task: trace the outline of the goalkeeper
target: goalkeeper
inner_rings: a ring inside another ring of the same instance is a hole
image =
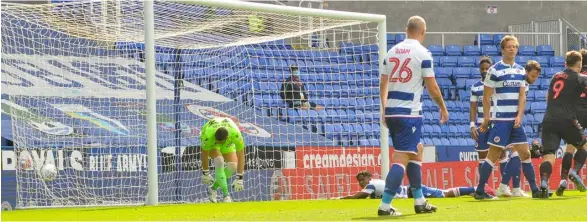
[[[215,118],[208,121],[203,127],[200,136],[202,151],[202,168],[203,170],[202,183],[210,185],[207,190],[210,201],[216,204],[217,200],[217,189],[219,188],[223,191],[224,202],[233,202],[228,192],[227,180],[232,176],[233,172],[237,171],[236,178],[232,183],[233,190],[237,192],[244,190],[243,177],[245,160],[244,153],[244,141],[237,125],[230,118]],[[215,179],[210,175],[208,157],[214,159],[215,175]]]

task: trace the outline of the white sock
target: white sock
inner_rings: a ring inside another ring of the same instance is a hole
[[[426,199],[423,197],[415,199],[414,200],[415,205],[422,205],[426,203]]]
[[[382,202],[381,202],[379,206],[379,210],[383,210],[386,211],[390,209],[391,209],[391,205],[390,204],[386,204]]]

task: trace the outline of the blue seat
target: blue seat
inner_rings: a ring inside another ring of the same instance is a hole
[[[432,135],[431,134],[433,131],[433,126],[431,125],[424,125],[422,129],[423,129],[423,136],[427,137]]]
[[[525,66],[530,59],[530,57],[526,56],[516,56],[515,58],[515,62],[520,65],[523,66]]]
[[[493,44],[496,45],[500,45],[501,41],[504,37],[506,35],[502,34],[496,34],[495,36],[494,34],[493,40]]]
[[[466,125],[460,125],[458,128],[460,133],[460,137],[468,137],[470,134],[470,127]]]
[[[467,91],[463,90],[459,90],[458,92],[459,96],[459,100],[462,101],[469,101],[470,97],[470,95]]]
[[[535,99],[535,92],[537,91],[533,90],[531,90],[527,92],[527,97],[526,95],[527,99],[525,99],[529,102],[533,102]],[[532,86],[539,85],[537,84],[533,84]]]
[[[288,109],[287,112],[287,120],[288,122],[294,124],[292,123],[300,122],[301,119],[298,113],[295,109]]]
[[[433,125],[433,130],[431,134],[432,137],[436,137],[436,138],[440,137],[441,131],[441,129],[439,125]]]
[[[465,56],[462,56],[458,57],[458,66],[461,67],[476,67],[476,61],[475,57]]]
[[[546,101],[547,91],[548,90],[539,90],[535,92],[535,100],[538,101]]]
[[[433,141],[431,140],[433,139],[428,138],[424,138],[423,141],[424,145],[434,145]]]
[[[432,138],[432,142],[433,144],[431,145],[437,146],[441,146],[442,144],[441,140],[437,138]]]
[[[451,146],[456,146],[460,145],[458,139],[456,138],[450,138],[449,141]]]
[[[531,111],[533,114],[540,113],[544,113],[546,110],[546,104],[543,102],[532,102],[531,105]],[[536,117],[535,119],[537,119]]]
[[[441,141],[441,145],[444,146],[449,146],[451,145],[450,141],[446,138],[442,138],[440,139]]]
[[[541,112],[543,113],[537,113],[533,114],[534,116],[534,120],[539,123],[541,123],[543,121],[545,113]]]
[[[458,57],[452,56],[444,56],[440,57],[440,66],[445,67],[457,67],[458,63]]]
[[[446,101],[446,106],[450,114],[450,112],[455,112],[456,106],[455,102],[453,101]]]
[[[453,74],[453,68],[449,67],[437,67],[439,68],[435,68],[435,74],[437,78],[450,78]]]
[[[457,45],[446,45],[445,50],[445,54],[448,56],[460,56],[462,55],[462,51],[461,46]]]
[[[431,53],[434,56],[443,56],[445,55],[443,47],[440,45],[429,45],[427,48]]]
[[[433,66],[435,67],[439,67],[440,65],[440,56],[433,56]]]
[[[380,145],[380,140],[379,140],[375,138],[369,140],[369,145],[372,146],[379,147]],[[391,139],[390,141],[390,145],[392,145],[391,143]]]
[[[534,132],[531,126],[526,125],[524,128],[524,130],[527,136],[530,137],[534,137]]]
[[[469,103],[464,103],[461,101],[455,101],[456,107],[457,105],[456,109],[457,107],[456,111],[459,112],[463,112],[468,110],[468,108],[463,106],[468,106],[467,104]]]
[[[433,116],[431,112],[425,112],[424,115],[424,121],[423,119],[424,124],[431,124],[434,117]],[[431,132],[430,130],[429,132]]]
[[[467,68],[459,67],[453,69],[453,76],[456,78],[470,78],[471,76],[471,68]]]
[[[467,56],[479,56],[481,55],[481,51],[479,47],[474,45],[467,45],[465,46],[464,47],[464,55]]]
[[[480,80],[480,78],[478,79],[468,79],[466,82],[466,89],[469,90],[470,90],[471,86],[476,83],[476,82]]]
[[[441,125],[440,124],[441,133],[440,131],[440,136],[443,137],[448,137],[450,132],[450,130],[449,125],[445,124]]]
[[[424,100],[426,101],[423,101],[423,110],[424,112],[428,112],[431,111],[431,108],[433,105],[432,101],[428,100]]]
[[[539,122],[536,122],[533,115],[531,114],[526,114],[524,118],[529,124],[535,124]]]
[[[496,63],[502,60],[502,56],[491,56],[492,62],[495,63]]]
[[[555,74],[560,71],[560,68],[556,67],[550,67],[546,68],[543,68],[542,72],[545,74],[546,78],[550,79]]]
[[[466,83],[468,79],[464,78],[458,78],[457,76],[456,83],[456,88],[460,90],[466,89],[467,87]]]
[[[563,57],[559,56],[552,56],[554,57],[550,57],[550,66],[553,67],[564,67],[565,63],[565,59]]]
[[[359,139],[359,146],[370,146],[370,144],[368,140],[366,139]]]
[[[470,69],[471,75],[470,77],[473,78],[479,78],[481,77],[481,73],[479,69],[480,68],[472,68]]]
[[[534,46],[528,45],[521,45],[518,50],[518,54],[524,56],[535,56],[536,54],[536,52]]]
[[[459,133],[457,126],[453,125],[450,125],[449,128],[449,136],[452,137],[457,137]]]
[[[459,145],[462,146],[466,146],[467,144],[467,140],[463,138],[459,138],[458,141]]]
[[[481,34],[479,35],[475,35],[475,45],[493,45],[494,42],[491,36],[492,35],[486,34]],[[479,39],[480,37],[480,41]]]
[[[499,54],[498,48],[494,45],[482,45],[481,49],[482,55],[493,56],[498,56]]]
[[[391,33],[387,33],[386,36],[387,34],[387,43],[390,44],[396,44],[395,39],[395,35]]]
[[[396,34],[395,37],[395,44],[397,44],[405,40],[406,36],[405,34]]]
[[[535,56],[537,57],[533,57],[533,60],[537,61],[541,66],[543,69],[550,66],[548,57],[544,56]]]
[[[553,50],[552,46],[548,45],[539,45],[536,47],[537,55],[540,56],[554,56],[555,54],[554,50]]]
[[[549,87],[551,79],[549,78],[542,78],[540,81],[540,89],[545,90],[547,90]]]

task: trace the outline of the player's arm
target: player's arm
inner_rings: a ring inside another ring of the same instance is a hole
[[[484,120],[484,124],[489,123],[490,119],[491,97],[493,96],[494,90],[497,84],[496,83],[495,69],[491,67],[488,71],[486,78],[484,82],[484,88],[482,104]]]
[[[209,161],[208,161],[210,154],[210,150],[207,146],[205,142],[205,138],[201,136],[200,139],[201,143],[200,144],[202,152],[201,158],[202,166],[202,183],[209,185],[210,185],[214,182],[214,178],[210,175],[209,168]]]
[[[518,103],[518,109],[517,120],[520,121],[516,123],[519,127],[523,118],[526,104],[526,91],[525,80],[524,82],[523,80],[522,85],[519,90]]]
[[[236,152],[238,158],[237,173],[238,175],[242,175],[244,174],[245,162],[245,149],[244,140],[241,133],[239,131],[237,135],[237,137],[233,139],[233,143],[235,144]]]
[[[353,195],[346,196],[338,198],[336,199],[364,199],[368,197],[373,193],[374,193],[376,188],[375,187],[373,184],[368,184],[366,187],[359,192]]]
[[[585,89],[587,89],[587,75],[580,75],[582,74],[578,75],[578,79],[579,85]]]
[[[448,118],[448,112],[439,87],[437,83],[433,69],[433,58],[429,53],[425,53],[421,64],[422,74],[424,78],[424,82],[431,98],[436,103],[439,108],[441,116],[441,123],[447,122]]]

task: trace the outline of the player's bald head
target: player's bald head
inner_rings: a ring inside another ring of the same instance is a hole
[[[408,33],[420,33],[420,32],[425,30],[426,28],[426,23],[424,19],[422,17],[418,16],[413,16],[408,19],[408,20],[406,29]]]

